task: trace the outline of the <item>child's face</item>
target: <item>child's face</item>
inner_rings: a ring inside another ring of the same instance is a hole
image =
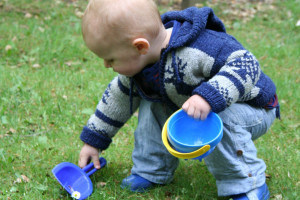
[[[121,43],[109,41],[111,39],[106,39],[106,41],[100,44],[101,47],[94,51],[94,53],[104,60],[104,66],[107,68],[111,68],[116,72],[123,75],[131,77],[135,75],[141,71],[143,69],[144,65],[144,56],[140,54],[137,50],[133,45]]]

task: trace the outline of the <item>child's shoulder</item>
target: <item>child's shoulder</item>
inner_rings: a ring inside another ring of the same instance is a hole
[[[240,50],[244,49],[244,48],[240,42],[239,42],[232,36],[223,32],[218,32],[211,30],[206,30],[202,31],[197,38],[195,38],[192,42],[187,45],[184,46],[183,49],[187,49],[192,48],[196,50],[198,50],[207,54],[215,58],[217,57],[222,50],[223,49],[230,49],[231,51]],[[193,51],[196,52],[198,51]]]
[[[204,44],[211,45],[212,45],[215,47],[221,46],[230,43],[233,45],[236,44],[236,45],[240,45],[240,44],[233,36],[228,34],[224,32],[218,32],[213,30],[207,29],[206,29],[202,31],[194,41],[195,44],[203,45],[204,47]]]

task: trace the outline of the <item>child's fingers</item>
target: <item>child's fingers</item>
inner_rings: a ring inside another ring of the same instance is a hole
[[[188,111],[187,109],[187,113],[190,117],[194,117],[195,108],[193,106],[189,106]]]
[[[186,102],[182,105],[182,108],[186,113],[189,106],[189,104],[190,103]]]
[[[201,115],[201,112],[199,110],[195,109],[194,116],[192,116],[196,119],[200,119]]]
[[[92,160],[94,164],[94,166],[96,169],[100,169],[100,163],[98,155],[94,155],[93,157],[92,155]]]
[[[85,156],[80,156],[78,164],[80,168],[84,168],[88,163],[89,159],[89,157]]]
[[[200,119],[200,111],[195,108],[194,106],[189,104],[189,102],[185,102],[182,107],[183,110],[190,116],[196,119]]]
[[[200,115],[201,120],[205,120],[206,119],[208,114],[205,112],[201,112],[201,117]]]

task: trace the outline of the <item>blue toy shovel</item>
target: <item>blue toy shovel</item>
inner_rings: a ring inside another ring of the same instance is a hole
[[[52,172],[57,180],[69,194],[71,194],[72,198],[79,199],[79,200],[86,199],[93,191],[93,185],[89,177],[91,175],[98,170],[94,167],[93,163],[88,164],[87,166],[82,169],[76,165],[72,163],[66,162],[64,162],[59,164],[52,169]],[[106,165],[106,160],[102,157],[99,158],[101,169]]]

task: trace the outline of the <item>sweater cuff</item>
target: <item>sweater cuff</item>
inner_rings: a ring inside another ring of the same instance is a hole
[[[200,86],[193,90],[192,94],[194,95],[195,94],[199,95],[205,99],[210,105],[212,109],[213,112],[218,113],[222,111],[226,108],[226,102],[224,98],[219,92],[219,91],[209,84],[205,82],[200,85]]]
[[[100,134],[90,129],[86,126],[85,125],[81,133],[80,138],[82,141],[92,146],[101,150],[103,150],[107,149],[112,141],[111,138],[108,137]]]

